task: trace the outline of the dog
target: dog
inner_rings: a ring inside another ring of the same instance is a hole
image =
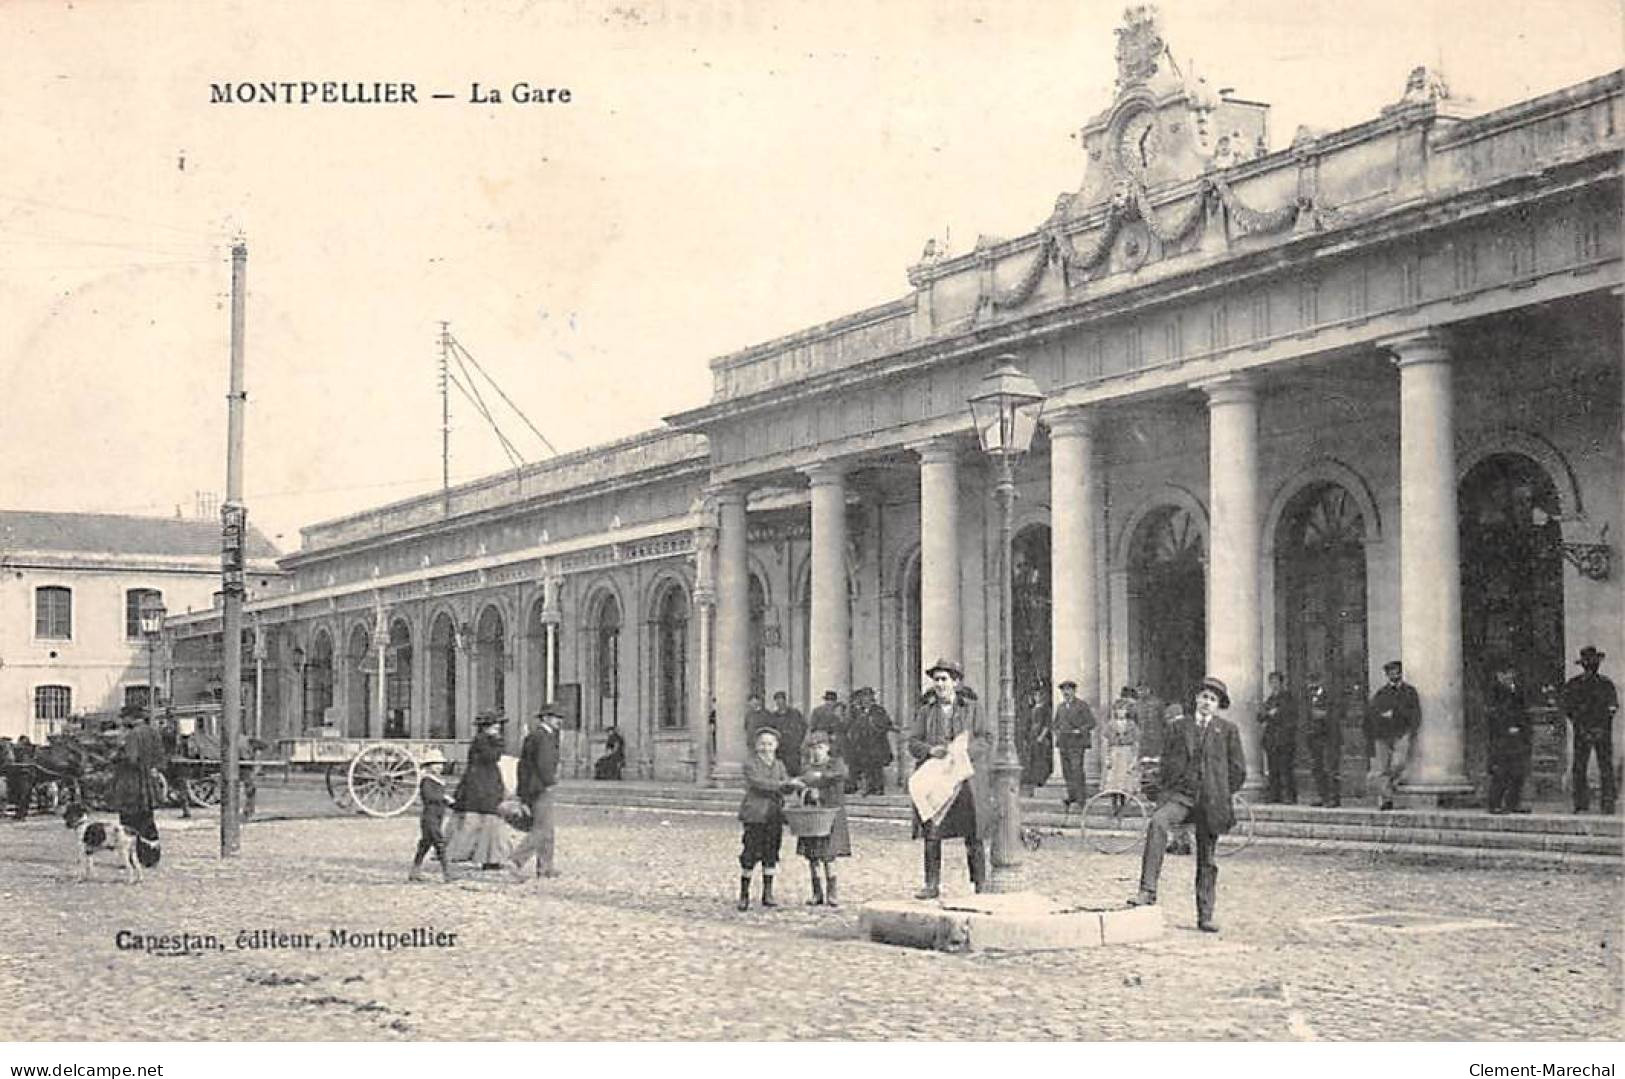
[[[82,881],[91,880],[93,855],[102,851],[111,851],[117,864],[123,867],[127,884],[141,883],[144,875],[137,853],[137,836],[131,829],[115,821],[92,821],[82,804],[76,802],[68,805],[64,813],[65,826],[75,831],[82,860]]]

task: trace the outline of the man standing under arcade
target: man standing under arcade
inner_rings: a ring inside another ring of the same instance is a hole
[[[1565,684],[1562,696],[1562,706],[1573,730],[1573,761],[1571,777],[1574,813],[1585,812],[1589,807],[1588,762],[1592,752],[1596,754],[1601,790],[1601,812],[1612,815],[1616,808],[1616,786],[1612,749],[1612,724],[1618,705],[1617,692],[1611,680],[1600,674],[1600,664],[1606,654],[1589,645],[1581,649],[1578,662],[1583,671]]]
[[[1052,726],[1060,752],[1067,791],[1064,801],[1065,807],[1082,806],[1086,800],[1085,754],[1093,735],[1096,721],[1088,703],[1076,698],[1076,681],[1065,679],[1059,686],[1063,699],[1055,709]]]

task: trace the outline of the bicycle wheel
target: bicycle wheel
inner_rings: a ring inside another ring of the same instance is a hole
[[[1084,839],[1091,848],[1102,853],[1121,853],[1137,848],[1143,843],[1150,816],[1148,806],[1137,795],[1102,792],[1085,801],[1081,814]]]
[[[1216,856],[1222,857],[1236,854],[1250,846],[1254,838],[1254,816],[1253,809],[1245,797],[1240,792],[1233,794],[1232,803],[1236,820],[1231,830],[1218,838],[1215,851]]]

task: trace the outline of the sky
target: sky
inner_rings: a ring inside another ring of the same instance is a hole
[[[784,0],[453,3],[5,1],[0,13],[0,473],[0,507],[154,514],[194,513],[198,492],[224,492],[231,241],[247,243],[245,493],[250,520],[286,551],[298,547],[300,526],[437,489],[441,476],[440,321],[556,448],[566,453],[646,429],[710,397],[709,359],[907,293],[906,270],[932,236],[963,253],[981,233],[1008,237],[1031,230],[1084,174],[1075,131],[1111,103],[1122,4],[1087,0],[891,0],[845,5]],[[1619,0],[1172,0],[1160,5],[1164,35],[1181,67],[1271,108],[1271,144],[1284,147],[1300,123],[1328,131],[1369,119],[1398,98],[1414,65],[1440,66],[1454,92],[1489,110],[1621,67]],[[254,105],[210,103],[211,83],[274,81],[407,82],[456,97],[410,105]],[[503,470],[509,459],[474,406],[451,391],[453,481]],[[569,104],[474,103],[472,84],[507,91],[519,82],[571,89]],[[484,388],[485,400],[524,459],[544,459],[549,449]]]

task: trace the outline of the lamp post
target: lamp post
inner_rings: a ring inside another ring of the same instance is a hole
[[[166,609],[159,595],[148,593],[143,599],[139,613],[140,629],[148,643],[149,661],[149,673],[147,710],[149,721],[155,724],[157,719],[156,710],[158,691],[156,668],[157,650],[161,637]]]
[[[1034,381],[1016,367],[1014,355],[1000,355],[968,402],[982,451],[994,459],[998,470],[995,491],[1000,513],[997,569],[999,686],[998,729],[992,775],[997,826],[992,835],[990,892],[1013,893],[1022,889],[1019,789],[1020,764],[1015,743],[1015,711],[1011,649],[1011,612],[1013,604],[1011,580],[1012,519],[1015,488],[1013,473],[1015,459],[1030,448],[1045,399]]]

